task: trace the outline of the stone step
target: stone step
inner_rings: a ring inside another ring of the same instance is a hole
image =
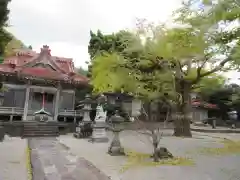
[[[49,136],[54,137],[59,136],[59,130],[57,125],[56,122],[44,122],[28,121],[30,122],[25,122],[23,126],[23,137],[44,137]]]
[[[35,137],[57,137],[60,135],[58,134],[23,134],[22,138]]]
[[[55,131],[24,131],[23,134],[24,137],[29,136],[59,136],[59,132]]]
[[[58,129],[58,127],[56,126],[24,126],[24,129]]]
[[[38,130],[40,131],[24,131],[24,135],[26,133],[40,133],[45,134],[54,133],[58,133],[58,131],[52,131],[48,130],[50,131],[42,130]]]
[[[57,126],[57,123],[53,122],[26,122],[28,123],[24,122],[24,126],[37,126],[35,125],[40,126]]]
[[[57,132],[47,132],[45,131],[46,132],[42,131],[37,131],[39,132],[35,131],[36,132],[30,131],[32,132],[28,131],[30,132],[25,132],[22,134],[60,134]]]
[[[55,125],[51,124],[27,124],[29,125],[24,124],[23,126],[28,127],[58,127],[58,125],[57,125],[53,124]]]

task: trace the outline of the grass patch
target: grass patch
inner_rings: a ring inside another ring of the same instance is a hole
[[[240,141],[234,141],[226,139],[223,140],[219,142],[224,146],[220,147],[208,148],[209,147],[205,148],[204,148],[200,150],[200,153],[204,154],[213,155],[223,155],[236,154],[240,154]]]
[[[164,165],[173,166],[190,166],[195,164],[192,159],[184,157],[175,157],[171,159],[167,159],[161,160],[158,162],[153,162],[153,159],[151,158],[151,154],[147,154],[131,151],[125,151],[127,157],[127,161],[125,165],[121,168],[120,172],[122,172],[122,173],[130,169],[130,168],[143,167],[151,167]]]

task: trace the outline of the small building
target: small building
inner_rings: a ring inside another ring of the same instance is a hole
[[[74,111],[75,99],[75,88],[85,88],[88,84],[88,80],[86,77],[79,75],[74,72],[74,64],[72,60],[73,59],[53,56],[52,57],[50,48],[45,44],[38,53],[29,49],[17,50],[15,55],[5,58],[2,64],[0,64],[0,78],[5,90],[4,95],[0,109],[0,115],[3,120],[13,122],[17,121],[23,122],[34,121],[36,114],[47,114],[47,121],[58,122],[64,119],[65,122],[67,118],[73,120],[83,115],[79,112]]]
[[[208,119],[209,118],[208,113],[209,115],[208,111],[211,110],[216,110],[219,108],[214,104],[213,104],[203,101],[196,93],[192,93],[191,96],[192,100],[191,105],[192,103],[192,121],[195,122],[202,122]]]
[[[108,102],[110,104],[116,105],[122,108],[122,110],[128,114],[128,116],[134,117],[138,117],[142,120],[146,120],[146,115],[144,114],[147,113],[148,115],[148,120],[150,121],[157,122],[164,122],[166,119],[167,114],[169,109],[162,104],[155,101],[148,103],[143,103],[139,100],[130,95],[123,93],[105,93],[103,94],[107,96]],[[192,93],[191,96],[192,100],[191,104],[192,106],[191,110],[192,120],[194,122],[198,122],[209,119],[208,118],[208,111],[211,110],[216,110],[217,106],[213,104],[208,103],[202,100],[198,96],[196,93]],[[144,108],[145,113],[143,113],[143,106]],[[167,121],[172,121],[171,119]]]
[[[124,93],[112,93],[108,92],[110,93],[104,93],[104,94],[107,98],[108,104],[111,104],[122,109],[127,115],[129,117],[136,117],[140,115],[141,115],[141,105],[142,105],[141,101],[128,94]]]

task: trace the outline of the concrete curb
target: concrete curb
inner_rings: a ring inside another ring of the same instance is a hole
[[[209,129],[195,128],[191,128],[191,131],[199,132],[214,133],[240,133],[240,129]]]
[[[31,161],[31,150],[29,146],[29,141],[27,138],[27,142],[26,155],[26,159],[27,159],[26,163],[28,176],[28,180],[33,180],[32,164]]]

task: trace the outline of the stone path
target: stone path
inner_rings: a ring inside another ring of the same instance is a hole
[[[234,140],[240,140],[240,134],[227,134],[205,133],[193,132],[193,138],[180,138],[169,136],[172,130],[163,131],[164,137],[160,140],[160,145],[167,148],[176,156],[192,158],[196,165],[192,166],[164,166],[132,167],[124,172],[120,172],[120,169],[126,165],[127,157],[113,157],[107,154],[109,144],[99,143],[90,143],[85,139],[73,139],[71,134],[58,137],[59,141],[69,147],[72,152],[77,155],[89,160],[97,167],[101,169],[104,173],[109,175],[114,180],[149,180],[147,179],[156,180],[181,180],[179,179],[188,180],[240,180],[240,173],[239,169],[240,165],[240,158],[239,154],[231,154],[218,156],[201,154],[198,150],[201,148],[208,147],[213,148],[223,146],[219,141],[219,137],[222,137]],[[152,152],[152,147],[150,143],[149,137],[142,133],[138,133],[134,131],[125,131],[120,134],[120,138],[123,146],[128,150],[139,152],[148,153]],[[112,135],[109,131],[108,136],[111,141]]]
[[[5,135],[5,137],[4,141],[0,143],[0,180],[27,180],[26,152],[27,142],[25,139],[18,138],[12,137],[12,138]]]
[[[29,139],[29,146],[32,150],[31,153],[31,157],[33,173],[33,180],[109,180],[110,178],[105,175],[101,172],[89,162],[82,158],[76,156],[70,153],[70,151],[55,138],[48,138],[33,138]]]

